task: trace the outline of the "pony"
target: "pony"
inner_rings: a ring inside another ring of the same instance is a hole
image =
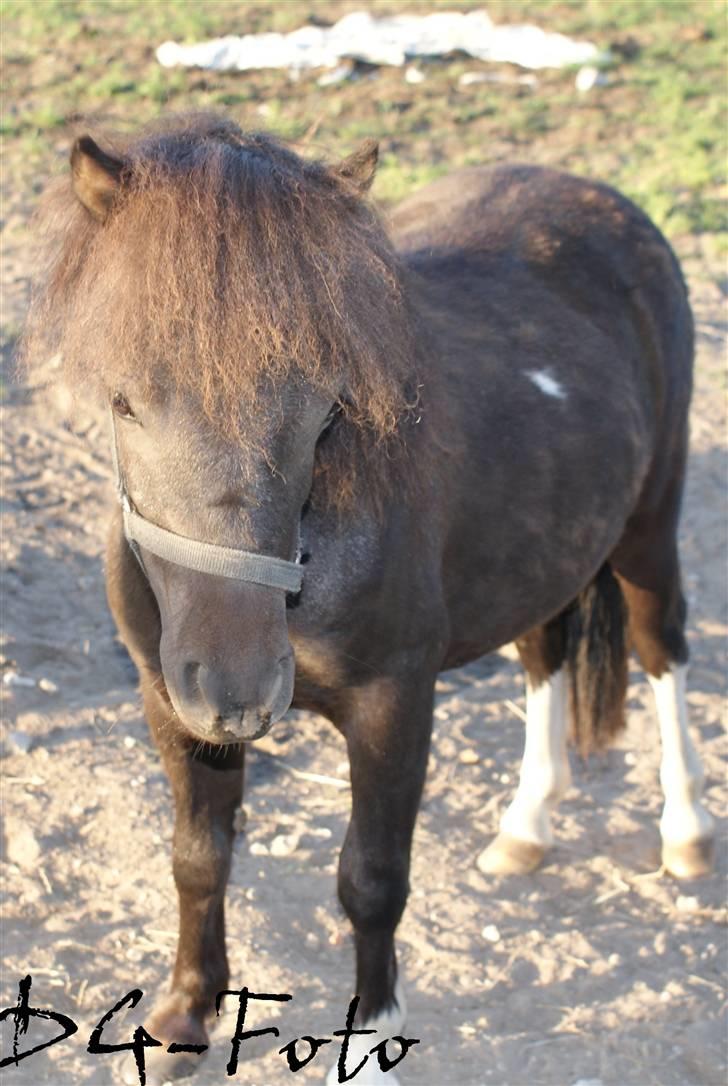
[[[388,1037],[403,1030],[406,1010],[393,939],[407,899],[411,842],[428,756],[437,675],[515,641],[527,677],[527,717],[521,782],[478,866],[490,874],[525,873],[539,865],[552,841],[551,813],[569,785],[568,732],[583,752],[605,746],[623,725],[628,653],[634,649],[654,690],[662,745],[663,865],[677,877],[695,877],[711,867],[712,820],[701,802],[701,770],[687,723],[685,611],[676,538],[687,451],[694,332],[686,288],[672,249],[644,213],[610,187],[550,169],[516,164],[461,170],[416,192],[383,220],[368,197],[379,153],[371,140],[338,164],[306,159],[268,135],[243,131],[223,116],[179,116],[124,139],[81,137],[72,146],[70,175],[59,179],[45,201],[46,253],[29,319],[26,349],[61,352],[66,379],[79,396],[98,397],[110,414],[121,505],[112,519],[107,555],[108,600],[119,631],[138,669],[145,712],[173,790],[175,813],[172,866],[179,897],[179,939],[170,992],[156,1005],[149,1029],[161,1040],[204,1046],[216,995],[228,982],[223,905],[247,743],[261,736],[292,706],[323,714],[344,735],[351,767],[351,816],[338,865],[338,897],[354,929],[359,1025]],[[151,1082],[188,1073],[195,1060],[154,1050],[149,1059]],[[352,1038],[350,1066],[365,1059],[378,1037]],[[359,1078],[379,1083],[385,1072],[370,1058]]]

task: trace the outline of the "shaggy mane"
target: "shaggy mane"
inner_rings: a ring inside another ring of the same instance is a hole
[[[329,440],[319,473],[336,504],[349,500],[356,486],[356,461],[379,449],[384,467],[374,477],[369,463],[369,485],[393,470],[392,450],[418,394],[411,321],[397,260],[373,209],[359,196],[352,182],[321,162],[305,160],[267,135],[245,133],[234,124],[215,115],[191,115],[145,130],[134,139],[102,138],[102,143],[127,163],[120,194],[107,220],[98,224],[75,198],[69,175],[52,185],[40,209],[45,255],[25,337],[27,362],[60,351],[68,387],[84,394],[92,388],[105,397],[127,377],[149,389],[173,385],[197,398],[201,409],[220,430],[251,446],[257,438],[250,419],[276,407],[272,401],[285,383],[301,379],[342,404],[346,450]]]

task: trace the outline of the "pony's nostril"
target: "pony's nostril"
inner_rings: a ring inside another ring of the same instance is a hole
[[[247,703],[242,701],[222,675],[204,665],[194,665],[196,669],[193,673],[190,669],[191,680],[195,685],[191,692],[196,699],[202,702],[209,712],[209,720],[213,728],[225,728],[230,730],[229,725],[235,726],[239,724],[247,710]]]
[[[183,666],[182,677],[183,692],[186,698],[193,701],[200,692],[200,686],[199,682],[201,665],[196,662],[188,662]]]

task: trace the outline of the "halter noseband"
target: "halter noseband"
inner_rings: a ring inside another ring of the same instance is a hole
[[[124,534],[144,571],[144,566],[140,548],[172,563],[200,572],[249,582],[293,593],[300,592],[303,581],[303,570],[300,563],[301,549],[299,544],[295,563],[274,557],[203,542],[185,537],[162,528],[145,519],[135,510],[125,484],[119,461],[115,420],[112,409],[111,416],[113,465],[122,512]]]

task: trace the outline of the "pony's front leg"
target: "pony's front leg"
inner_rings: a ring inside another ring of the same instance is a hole
[[[216,994],[228,986],[228,966],[225,945],[224,898],[229,872],[234,833],[234,816],[242,798],[243,772],[243,746],[199,750],[199,744],[180,733],[168,702],[149,681],[142,681],[146,712],[172,786],[175,808],[172,864],[179,901],[179,932],[176,958],[170,992],[157,1003],[145,1026],[153,1036],[166,1043],[205,1045],[209,1042],[204,1020],[214,1010]],[[146,1061],[149,1086],[192,1073],[200,1061],[200,1055],[167,1052],[165,1048],[149,1048]]]
[[[423,674],[406,681],[383,678],[346,694],[343,718],[337,723],[345,733],[351,768],[352,800],[351,817],[339,862],[338,890],[340,901],[354,928],[356,953],[356,992],[360,1000],[354,1026],[377,1031],[351,1040],[346,1061],[346,1074],[350,1074],[367,1057],[367,1062],[354,1081],[363,1086],[380,1083],[396,1086],[395,1075],[381,1071],[377,1055],[369,1056],[370,1050],[386,1038],[403,1033],[406,1013],[402,986],[398,979],[393,935],[406,905],[412,836],[426,771],[432,723],[434,675]],[[338,1062],[330,1071],[326,1086],[339,1083]],[[398,1053],[397,1042],[389,1046],[388,1058],[395,1059]]]
[[[170,992],[156,1004],[149,1018],[145,1013],[145,1026],[164,1046],[146,1050],[147,1081],[149,1086],[192,1073],[200,1059],[199,1055],[167,1052],[169,1043],[205,1045],[208,1040],[204,1019],[214,1009],[216,993],[227,987],[228,977],[224,925],[224,896],[229,870],[234,833],[233,818],[242,798],[244,747],[206,748],[182,730],[166,693],[159,655],[161,629],[156,600],[124,536],[118,512],[110,533],[107,552],[107,588],[110,607],[125,642],[139,670],[146,717],[172,787],[175,807],[173,871],[179,899],[179,933],[177,954]],[[125,1082],[138,1083],[139,1077],[133,1059],[120,1071]]]

